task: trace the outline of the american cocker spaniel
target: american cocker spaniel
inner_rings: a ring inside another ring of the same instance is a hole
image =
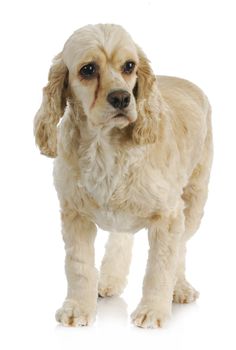
[[[65,325],[87,325],[94,321],[98,294],[103,297],[121,294],[125,286],[130,264],[133,234],[143,228],[147,228],[150,247],[141,301],[131,316],[135,325],[142,327],[160,327],[171,314],[172,303],[191,303],[198,297],[198,293],[185,278],[185,265],[186,243],[199,227],[207,197],[207,189],[212,160],[211,109],[207,98],[197,86],[183,79],[164,76],[155,76],[148,60],[141,48],[136,45],[128,33],[118,25],[101,24],[86,26],[74,32],[65,44],[63,50],[55,58],[49,72],[48,84],[43,90],[43,101],[33,123],[36,141],[42,153],[54,159],[54,180],[61,207],[62,230],[66,253],[65,266],[68,285],[68,290],[64,305],[56,312],[56,320]],[[99,275],[94,263],[94,243],[97,227],[110,232]]]

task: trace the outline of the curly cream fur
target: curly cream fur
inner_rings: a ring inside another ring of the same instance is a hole
[[[56,315],[57,320],[66,325],[86,325],[91,323],[95,317],[97,293],[104,297],[121,293],[126,283],[131,258],[132,234],[147,227],[150,247],[142,298],[132,317],[134,324],[143,327],[160,327],[170,315],[172,301],[182,303],[193,302],[199,294],[185,279],[185,265],[186,241],[198,230],[207,196],[207,190],[212,159],[211,109],[208,100],[202,91],[192,83],[178,78],[155,76],[145,55],[120,26],[112,25],[98,25],[81,28],[70,37],[51,68],[48,85],[44,90],[43,102],[35,120],[36,141],[44,154],[56,157],[54,165],[54,180],[60,203],[63,232],[66,254],[66,272],[68,283],[68,290],[65,302]],[[96,233],[96,225],[111,232],[102,264],[99,279],[94,263],[94,241]],[[107,95],[116,88],[130,92],[131,99],[123,117],[115,117],[117,111],[107,102]],[[96,62],[100,73],[90,80],[82,79],[79,69],[89,62]],[[137,63],[134,72],[128,76],[123,73],[121,67],[129,59]],[[63,114],[62,122],[56,126]]]
[[[53,157],[57,156],[57,126],[59,119],[63,116],[66,104],[65,87],[66,73],[67,75],[68,70],[66,66],[63,62],[61,58],[61,53],[54,58],[52,67],[50,68],[47,86],[43,90],[43,99],[42,104],[39,110],[36,115],[35,119],[34,130],[36,141],[40,148],[42,153],[48,156]]]
[[[157,138],[158,124],[161,108],[161,98],[160,98],[156,80],[156,78],[152,70],[148,60],[146,56],[141,49],[137,47],[139,56],[138,82],[137,103],[138,118],[135,124],[133,132],[133,140],[138,144],[148,144],[156,142]]]

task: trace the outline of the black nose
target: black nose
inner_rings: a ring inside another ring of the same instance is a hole
[[[108,94],[107,99],[107,100],[114,108],[119,109],[123,109],[127,107],[129,105],[130,101],[130,93],[124,90],[117,90]]]

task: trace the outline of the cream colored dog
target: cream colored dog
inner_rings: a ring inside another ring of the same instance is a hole
[[[60,203],[63,232],[66,252],[66,274],[68,282],[68,293],[62,308],[56,313],[56,319],[64,325],[88,325],[95,319],[98,292],[102,297],[120,294],[125,286],[130,263],[133,234],[143,228],[147,228],[150,247],[146,272],[143,284],[143,296],[132,316],[133,324],[143,327],[160,327],[171,314],[172,301],[179,303],[190,303],[198,297],[198,292],[185,280],[185,242],[192,236],[199,226],[207,196],[207,190],[212,158],[211,110],[208,100],[200,89],[188,81],[171,77],[155,76],[144,53],[133,41],[128,33],[118,25],[88,25],[76,31],[67,41],[61,53],[57,55],[49,72],[49,81],[43,92],[42,104],[35,118],[35,136],[42,153],[55,158],[54,169],[54,180]],[[96,234],[96,225],[111,232],[99,276],[94,264],[94,241]]]

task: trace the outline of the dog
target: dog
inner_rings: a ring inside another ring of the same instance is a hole
[[[199,227],[207,197],[213,150],[212,142],[211,109],[208,99],[198,87],[190,82],[179,78],[154,75],[149,61],[142,50],[121,26],[109,24],[87,25],[74,32],[66,42],[62,51],[55,58],[49,72],[48,84],[44,87],[42,103],[34,119],[34,135],[42,154],[54,158],[54,181],[61,208],[62,232],[66,250],[65,267],[68,284],[67,296],[63,305],[56,313],[56,320],[66,326],[90,325],[95,319],[98,293],[103,297],[121,294],[125,286],[130,265],[133,234],[144,228],[148,229],[149,251],[141,301],[131,316],[134,325],[145,328],[160,328],[171,315],[172,303],[191,303],[200,295],[185,278],[186,243]],[[110,232],[99,275],[94,262],[94,243],[97,227]]]

